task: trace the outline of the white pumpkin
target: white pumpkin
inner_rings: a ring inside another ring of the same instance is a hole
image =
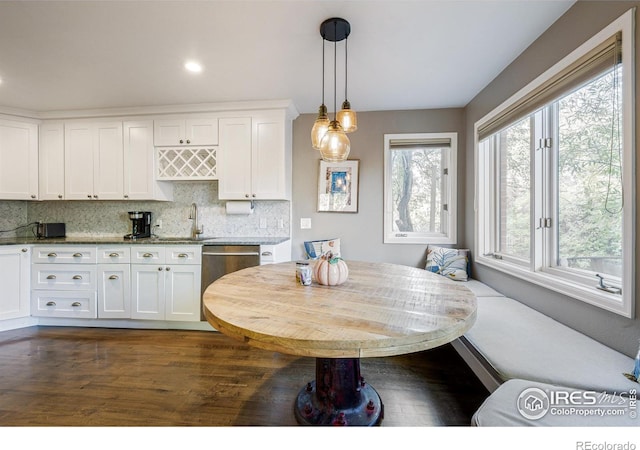
[[[349,273],[347,264],[341,259],[336,258],[332,259],[320,259],[315,264],[313,272],[314,279],[320,284],[329,286],[340,285],[346,281]]]

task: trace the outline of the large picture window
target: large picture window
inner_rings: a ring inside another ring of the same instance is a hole
[[[427,243],[456,244],[456,222],[455,218],[456,204],[456,173],[457,133],[422,133],[418,134],[385,134],[385,198],[384,243]]]
[[[635,197],[633,106],[633,32],[632,17],[629,13],[619,19],[536,80],[503,105],[476,124],[477,160],[477,262],[514,275],[632,318],[634,301]]]

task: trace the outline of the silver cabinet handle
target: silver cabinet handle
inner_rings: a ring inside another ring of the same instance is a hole
[[[50,301],[46,303],[46,306],[56,306],[56,303],[54,301]]]
[[[76,275],[71,278],[74,280],[82,280],[82,276],[80,275]]]
[[[266,251],[262,253],[262,256],[272,256],[272,252],[268,251]]]
[[[22,252],[26,252],[29,250],[26,248],[21,249]]]
[[[77,307],[81,306],[81,303],[79,302],[74,302],[70,305],[73,307]]]
[[[183,144],[184,143],[182,139],[180,139],[179,142],[181,144]]]
[[[54,275],[48,275],[46,278],[46,279],[51,280],[55,280],[56,278],[56,276]]]
[[[171,270],[170,267],[166,267],[165,269],[166,271],[170,271]]]
[[[34,199],[36,198],[36,195],[31,195],[31,198]]]
[[[158,271],[162,271],[164,269],[162,267],[158,267]]]
[[[60,199],[64,198],[63,197],[62,194],[59,194],[58,197]]]
[[[188,254],[184,253],[180,253],[179,255],[178,253],[178,257],[181,258],[188,258]]]
[[[190,140],[188,138],[186,141],[187,144],[190,144]]]
[[[50,253],[46,256],[51,257],[57,257],[57,254],[53,252]]]
[[[77,253],[73,254],[73,257],[81,257],[84,255],[81,253]]]
[[[112,257],[119,257],[119,253],[110,253],[109,256]]]
[[[144,258],[148,258],[153,257],[153,254],[149,253],[144,253],[143,256]]]
[[[109,280],[117,280],[120,278],[116,275],[111,275],[109,278]]]

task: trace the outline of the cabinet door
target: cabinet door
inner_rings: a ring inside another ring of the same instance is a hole
[[[222,118],[219,122],[219,138],[220,142],[218,159],[219,199],[224,200],[252,199],[251,184],[251,165],[252,135],[251,118]]]
[[[186,138],[187,140],[186,144],[193,145],[218,145],[218,120],[213,118],[195,118],[193,119],[187,119],[185,123]]]
[[[265,118],[257,117],[252,120],[252,166],[251,170],[252,178],[252,194],[257,199],[290,200],[291,155],[286,146],[284,120],[279,118]]]
[[[37,199],[38,195],[38,130],[36,124],[13,121],[0,120],[0,199],[15,200],[26,200]]]
[[[165,283],[166,301],[165,320],[188,321],[200,321],[201,313],[200,314],[201,268],[199,265],[174,265],[165,267],[166,285]]]
[[[46,122],[40,126],[39,169],[39,196],[40,200],[59,200],[64,199],[65,168],[64,147],[64,127],[62,122]]]
[[[131,267],[131,319],[144,319],[163,320],[165,315],[165,273],[164,266],[158,265],[133,264]]]
[[[29,299],[30,283],[30,275],[29,248],[21,246],[3,246],[0,250],[0,320],[26,317],[30,315],[30,303]]]
[[[144,121],[142,122],[125,122],[123,126],[124,138],[124,197],[131,200],[150,200],[154,198],[154,155],[153,132],[153,121]]]
[[[175,146],[184,145],[186,137],[185,132],[185,121],[181,119],[163,119],[154,121],[154,146]]]
[[[85,200],[93,198],[94,190],[94,159],[92,129],[89,123],[81,123],[69,122],[65,124],[65,135],[64,139],[65,153],[64,164],[65,162],[65,197],[69,200]]]
[[[123,145],[122,122],[110,122],[108,123],[98,123],[93,126],[94,172],[94,187],[93,198],[105,200],[119,200],[123,199],[124,176],[123,175]]]
[[[102,264],[98,266],[98,318],[131,318],[131,297],[130,268],[129,264]]]

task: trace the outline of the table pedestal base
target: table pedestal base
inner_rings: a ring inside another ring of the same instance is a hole
[[[294,406],[294,413],[299,424],[306,425],[372,426],[380,424],[383,418],[383,405],[379,396],[373,387],[369,386],[360,375],[360,360],[356,358],[316,358],[316,381],[309,382],[299,393]]]

